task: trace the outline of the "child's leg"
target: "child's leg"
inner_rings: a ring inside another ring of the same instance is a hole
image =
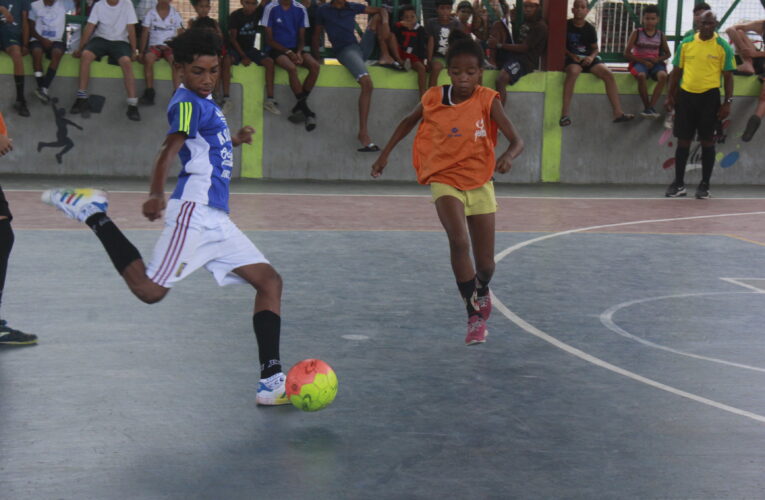
[[[755,115],[761,118],[765,117],[765,83],[761,90],[759,97],[758,103],[755,111]]]
[[[82,51],[80,59],[79,82],[78,97],[80,97],[80,92],[86,93],[83,97],[87,97],[87,91],[90,75],[90,68],[92,63],[96,58],[96,54],[88,49]]]
[[[171,71],[171,76],[174,89],[177,89],[180,84],[180,75],[174,64],[174,59],[173,54],[169,52],[165,54],[165,59],[168,63],[170,67]]]
[[[320,63],[314,59],[313,56],[306,52],[302,54],[303,60],[302,66],[308,69],[308,74],[302,85],[302,91],[307,94],[311,92],[314,87],[319,75],[320,69]]]
[[[270,264],[261,263],[242,266],[232,271],[256,288],[256,294],[253,319],[253,326],[258,345],[261,379],[266,379],[282,371],[279,349],[280,345],[280,307],[282,288],[282,280],[280,276]]]
[[[637,79],[638,85],[639,94],[643,103],[644,110],[651,106],[649,100],[647,88],[647,76],[645,72],[641,72],[634,76]]]
[[[153,89],[154,80],[154,76],[153,67],[157,59],[156,55],[150,50],[144,55],[144,63],[145,83],[146,89]]]
[[[574,91],[576,80],[583,70],[580,64],[570,64],[565,67],[566,77],[565,75],[563,94],[563,102],[562,106],[561,117],[565,117],[569,116],[569,110],[570,104]]]
[[[510,74],[506,71],[504,69],[500,69],[497,74],[496,85],[496,89],[499,93],[500,98],[501,102],[504,106],[507,96],[507,92],[506,88],[510,81]]]
[[[606,92],[612,108],[614,118],[618,118],[624,114],[621,105],[616,83],[612,73],[605,64],[598,64],[591,67],[591,73],[597,77],[604,81]]]
[[[25,101],[24,94],[24,72],[23,59],[20,45],[12,45],[6,49],[6,51],[12,59],[14,75],[14,79],[16,90],[16,101],[21,102]]]
[[[283,68],[288,73],[289,84],[292,91],[296,96],[300,95],[302,92],[302,86],[298,76],[297,69],[294,63],[286,55],[282,54],[277,57],[275,61],[277,65]]]
[[[362,146],[366,146],[372,142],[368,132],[368,119],[371,106],[371,99],[374,87],[370,75],[364,75],[358,80],[361,90],[358,103],[359,113],[359,125],[358,140],[361,142]]]
[[[431,71],[429,81],[429,87],[435,87],[438,83],[438,78],[440,73],[443,68],[443,64],[439,59],[434,59],[431,63]]]
[[[136,105],[137,103],[135,86],[135,80],[132,67],[132,62],[130,57],[124,56],[118,59],[118,63],[122,70],[124,83],[128,99],[129,105]],[[132,102],[134,99],[136,102]]]
[[[495,235],[495,213],[467,216],[467,221],[472,247],[476,271],[476,277],[480,283],[479,294],[483,289],[483,295],[488,294],[488,284],[494,274],[495,264],[494,257]]]
[[[33,70],[36,72],[42,72],[42,66],[43,50],[39,45],[31,49],[31,53],[33,62]],[[41,82],[38,82],[38,86],[42,86],[39,83]]]
[[[56,75],[57,69],[63,56],[64,51],[58,48],[54,48],[51,52],[51,61],[46,72],[43,83],[45,88],[49,88],[52,82]]]
[[[662,92],[666,84],[668,77],[666,71],[659,71],[656,75],[657,81],[656,85],[654,89],[650,103],[651,107],[655,108],[662,94]]]
[[[267,98],[274,98],[274,87],[275,69],[274,60],[269,57],[265,57],[261,62],[261,64],[265,69],[266,88]]]
[[[462,201],[452,196],[446,195],[438,198],[435,203],[439,219],[446,232],[449,241],[451,264],[460,292],[466,305],[468,316],[479,313],[476,301],[475,271],[470,255],[470,240]]]
[[[412,64],[412,68],[417,72],[418,76],[418,86],[421,98],[427,90],[427,74],[425,65],[421,61],[417,61]]]
[[[754,73],[754,68],[751,53],[757,50],[756,49],[753,43],[745,32],[730,27],[726,31],[729,37],[730,42],[734,46],[742,61],[742,64],[738,66],[737,70],[746,73]]]

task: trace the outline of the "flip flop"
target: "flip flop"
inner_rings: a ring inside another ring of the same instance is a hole
[[[559,126],[564,127],[571,125],[572,122],[569,116],[566,115],[566,116],[561,117],[559,121]]]
[[[377,66],[381,67],[398,71],[406,71],[406,69],[401,66],[398,62],[394,61],[393,63],[376,63],[375,66]]]
[[[756,74],[753,72],[747,72],[736,70],[734,70],[733,73],[734,75],[743,76],[753,76]]]
[[[622,115],[617,118],[613,119],[613,123],[621,123],[630,121],[634,119],[634,115],[630,114],[627,114],[623,113]]]
[[[376,152],[380,151],[380,149],[377,145],[373,143],[368,144],[362,148],[357,149],[358,152]]]

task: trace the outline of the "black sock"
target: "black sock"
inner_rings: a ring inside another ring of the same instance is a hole
[[[25,101],[24,94],[24,75],[14,75],[14,79],[16,88],[16,101]]]
[[[140,260],[141,256],[139,252],[103,211],[90,216],[85,223],[92,229],[103,245],[112,262],[120,275],[129,264],[136,260]]]
[[[10,220],[8,218],[0,220],[0,304],[1,304],[6,275],[8,261],[14,241],[14,234],[10,224]]]
[[[678,185],[684,185],[684,176],[687,162],[689,157],[690,151],[690,147],[682,147],[678,145],[676,149],[675,156],[675,183]]]
[[[457,285],[461,295],[465,303],[468,316],[479,313],[479,308],[476,299],[477,297],[475,279],[464,282],[458,282]]]
[[[44,83],[45,80],[44,76],[40,75],[42,76],[35,76],[35,78],[38,88],[40,88],[45,86]]]
[[[265,310],[254,313],[253,320],[253,326],[258,346],[260,366],[260,378],[264,379],[282,371],[279,352],[280,336],[280,325],[281,321],[280,316],[269,310]]]
[[[715,158],[716,150],[714,145],[708,147],[702,146],[702,182],[709,184],[716,159]]]
[[[477,289],[477,295],[482,297],[489,294],[489,284],[491,277],[485,280],[484,280],[476,273]]]
[[[43,78],[43,83],[42,87],[49,88],[52,82],[56,75],[56,70],[50,67],[48,67],[47,71],[44,77]]]

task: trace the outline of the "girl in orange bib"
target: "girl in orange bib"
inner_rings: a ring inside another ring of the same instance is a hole
[[[468,316],[466,345],[484,343],[487,335],[486,322],[492,309],[488,285],[494,271],[494,243],[496,202],[492,180],[494,172],[505,173],[523,149],[523,142],[503,109],[497,91],[481,86],[483,54],[480,46],[461,32],[455,32],[450,36],[447,65],[452,84],[430,88],[415,109],[401,121],[372,168],[371,176],[379,177],[386,166],[390,152],[419,123],[413,147],[413,161],[419,183],[430,185],[437,213],[449,239],[451,262],[459,290],[465,302]],[[495,159],[495,150],[498,128],[506,136],[510,144],[507,150]],[[470,256],[471,245],[474,259]]]

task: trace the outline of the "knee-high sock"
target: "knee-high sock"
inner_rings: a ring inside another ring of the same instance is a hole
[[[14,241],[14,236],[9,219],[2,219],[0,222],[0,306],[2,302],[2,295],[4,287],[9,257]]]
[[[675,156],[675,183],[680,185],[684,184],[684,177],[687,163],[690,153],[690,147],[682,147],[678,145],[676,149]]]
[[[715,158],[716,150],[714,145],[706,147],[702,146],[702,181],[709,184],[716,159]]]
[[[141,259],[140,253],[130,241],[123,234],[105,213],[101,212],[93,215],[87,219],[86,224],[92,229],[103,245],[117,271],[121,275],[127,266],[134,261]]]
[[[269,310],[265,310],[254,313],[253,320],[253,326],[258,346],[260,366],[261,373],[260,377],[264,379],[282,371],[279,352],[280,336],[280,325],[281,321],[280,316]]]

